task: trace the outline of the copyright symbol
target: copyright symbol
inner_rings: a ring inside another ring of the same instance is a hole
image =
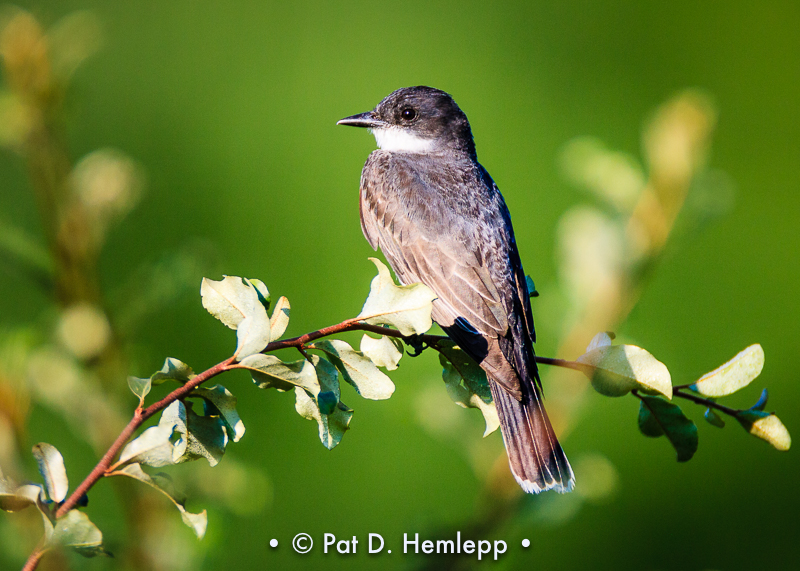
[[[303,533],[299,533],[294,537],[292,541],[292,545],[295,551],[300,554],[304,554],[309,552],[313,546],[313,541],[310,535]]]

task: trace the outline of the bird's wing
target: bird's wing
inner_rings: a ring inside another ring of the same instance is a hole
[[[453,194],[453,188],[460,188],[464,195],[465,186],[486,184],[474,175],[466,180],[449,180],[460,173],[436,172],[437,176],[424,179],[409,164],[380,151],[373,154],[364,169],[361,188],[361,221],[364,234],[374,249],[380,247],[401,282],[405,284],[423,282],[437,294],[432,316],[466,350],[500,381],[506,390],[518,398],[521,394],[519,378],[498,344],[509,332],[509,309],[516,304],[518,281],[509,254],[510,229],[492,219],[491,206],[480,202],[492,192],[476,187],[476,196],[466,198],[473,201],[454,208],[454,202],[464,198]]]

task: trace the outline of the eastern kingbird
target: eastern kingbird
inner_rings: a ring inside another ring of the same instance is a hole
[[[542,403],[542,391],[533,349],[535,334],[527,286],[507,207],[494,181],[478,161],[468,119],[449,94],[434,88],[421,86],[398,89],[381,101],[374,110],[342,119],[337,124],[368,128],[373,133],[380,149],[371,153],[363,169],[360,186],[360,208],[362,231],[373,249],[380,247],[402,284],[424,283],[437,295],[431,316],[445,332],[485,370],[497,409],[511,469],[520,486],[528,493],[552,489],[565,493],[575,485],[572,469],[557,439]]]

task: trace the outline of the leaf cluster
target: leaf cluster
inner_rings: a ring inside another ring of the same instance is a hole
[[[763,391],[760,399],[753,407],[746,409],[733,409],[717,403],[717,399],[728,396],[744,388],[760,375],[764,362],[764,351],[758,344],[746,348],[729,361],[690,384],[673,387],[667,367],[644,349],[631,345],[612,345],[612,336],[607,333],[598,333],[588,347],[585,354],[575,360],[590,379],[594,390],[606,396],[622,396],[632,392],[640,401],[638,427],[645,436],[656,438],[664,435],[674,448],[679,462],[690,460],[698,448],[698,431],[694,422],[685,416],[679,405],[672,400],[675,396],[707,407],[703,418],[720,429],[726,425],[720,414],[732,416],[751,434],[770,443],[778,450],[789,450],[791,438],[786,428],[774,413],[763,412],[767,401],[767,390]]]

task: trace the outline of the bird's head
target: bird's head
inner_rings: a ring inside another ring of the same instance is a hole
[[[434,88],[423,86],[417,86],[398,89],[386,97],[371,111],[341,119],[337,124],[368,128],[373,133],[380,148],[392,152],[421,153],[425,154],[447,151],[462,151],[474,156],[474,144],[468,120],[451,96],[445,92]]]

